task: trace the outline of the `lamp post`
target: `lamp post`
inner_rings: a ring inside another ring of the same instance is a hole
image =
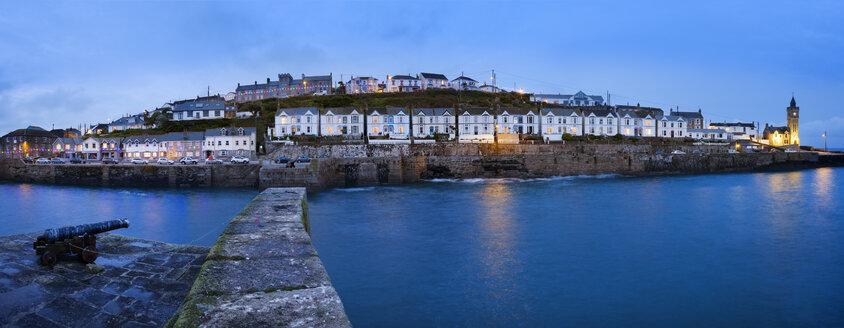
[[[828,151],[827,144],[827,133],[826,130],[823,134],[825,147],[824,146],[824,151],[826,152]]]

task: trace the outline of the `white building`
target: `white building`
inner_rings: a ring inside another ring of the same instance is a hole
[[[459,111],[458,127],[461,140],[468,136],[481,137],[487,137],[492,138],[494,134],[495,123],[494,120],[494,114],[489,108],[467,108]]]
[[[214,119],[234,117],[237,109],[233,106],[227,106],[224,98],[220,96],[210,96],[208,97],[198,97],[194,99],[177,101],[173,103],[172,114],[172,119],[176,121],[191,120]]]
[[[108,128],[109,132],[121,131],[129,129],[145,129],[146,127],[144,124],[144,114],[138,114],[136,115],[126,116],[109,123]]]
[[[498,133],[509,134],[539,134],[539,124],[538,116],[535,110],[531,109],[517,108],[503,108],[499,110],[498,121]]]
[[[582,113],[584,123],[583,126],[584,134],[587,135],[613,136],[619,133],[618,128],[618,119],[617,115],[614,111],[606,109],[584,109]]]
[[[354,94],[373,93],[378,92],[378,79],[373,77],[352,77],[345,85],[347,94]]]
[[[479,90],[484,92],[493,93],[505,92],[507,91],[503,89],[493,85],[484,84],[479,87]]]
[[[744,123],[740,122],[730,123],[725,122],[723,123],[709,123],[709,129],[723,129],[732,134],[731,140],[757,140],[759,137],[758,128],[752,123]]]
[[[227,128],[206,129],[205,134],[203,147],[204,157],[207,158],[212,156],[216,158],[225,158],[235,156],[243,156],[251,158],[255,158],[256,154],[256,128],[252,127],[231,127]]]
[[[321,135],[326,136],[340,135],[361,136],[363,132],[363,113],[356,108],[352,107],[339,107],[335,108],[325,108],[320,118],[321,124]]]
[[[451,85],[454,89],[459,90],[479,90],[480,86],[481,86],[479,82],[473,79],[461,75],[461,76],[451,81]]]
[[[409,135],[409,117],[408,113],[404,108],[394,107],[389,107],[385,108],[369,108],[367,115],[367,123],[369,136],[388,136],[392,139],[407,139]]]
[[[451,108],[415,108],[413,111],[413,123],[414,137],[421,138],[431,136],[438,133],[442,133],[449,134],[449,138],[453,138],[455,125],[454,110]]]
[[[123,140],[123,146],[126,159],[139,158],[150,160],[156,158],[167,157],[167,149],[163,140],[165,136],[161,135],[147,135],[143,136],[136,136],[128,137]]]
[[[646,111],[616,111],[619,118],[619,126],[618,130],[622,135],[630,137],[652,137],[656,136],[656,120]]]
[[[544,140],[558,141],[562,140],[562,135],[567,133],[576,136],[582,135],[582,119],[580,113],[576,109],[552,108],[544,108],[542,111],[542,135]]]
[[[683,138],[688,137],[687,131],[687,127],[685,123],[685,118],[678,116],[662,116],[658,121],[658,128],[657,126],[658,137],[669,138]]]
[[[421,90],[421,82],[419,78],[408,75],[397,75],[393,76],[387,76],[387,92],[411,92]]]
[[[67,158],[83,158],[82,153],[84,140],[80,138],[57,138],[53,143],[52,147],[54,156],[58,157]]]
[[[275,127],[273,133],[273,137],[285,137],[295,135],[317,135],[319,113],[317,107],[304,107],[300,108],[287,108],[279,109],[275,117]]]
[[[732,134],[723,129],[687,129],[688,137],[698,140],[703,140],[726,141],[731,141]]]
[[[578,91],[577,93],[572,95],[554,94],[535,94],[531,96],[531,101],[571,106],[596,106],[605,104],[602,96],[598,95],[586,95],[583,91]]]
[[[423,90],[428,89],[440,89],[451,88],[451,84],[449,80],[442,74],[432,73],[419,73],[419,79],[421,82],[421,86]]]

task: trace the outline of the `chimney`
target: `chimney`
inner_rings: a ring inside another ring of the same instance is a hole
[[[271,83],[270,82],[270,78],[268,76],[267,80],[267,84]]]
[[[254,84],[257,85],[257,81],[254,81]]]
[[[237,86],[240,87],[240,83],[239,82]]]

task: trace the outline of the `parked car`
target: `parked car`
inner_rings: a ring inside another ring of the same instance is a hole
[[[320,155],[315,158],[319,158],[318,159],[328,158],[328,155]]]
[[[52,158],[50,161],[51,164],[65,164],[65,160],[61,158]]]
[[[798,152],[794,149],[786,149],[785,152],[787,153],[791,153]]]
[[[672,151],[672,154],[686,154],[686,153],[680,150],[676,150]]]
[[[172,165],[176,162],[175,161],[165,158],[159,158],[156,162],[161,165]]]
[[[211,158],[207,159],[206,159],[205,163],[206,165],[219,164],[223,164],[223,161],[219,159]]]
[[[69,162],[72,164],[85,164],[86,162],[86,161],[82,159],[77,157],[74,157],[69,160]]]
[[[738,151],[733,149],[729,149],[728,152],[729,153],[734,154],[739,153]]]
[[[37,164],[49,164],[50,162],[50,160],[46,158],[38,158],[36,161]]]
[[[103,158],[102,161],[103,164],[118,164],[118,160],[116,158],[110,157],[105,157],[107,158]]]
[[[348,154],[344,154],[343,157],[348,158],[352,158],[357,157],[357,155],[352,153],[346,153]]]
[[[284,157],[279,157],[274,160],[274,163],[279,164],[285,164],[291,161],[289,160],[291,159]]]
[[[306,156],[300,156],[297,158],[297,162],[302,163],[309,163],[311,160],[312,159]]]
[[[241,156],[235,156],[231,158],[231,163],[236,164],[240,163],[241,164],[247,164],[250,162],[249,158],[248,158]]]
[[[31,157],[25,157],[22,159],[24,163],[34,163],[34,159]]]
[[[184,157],[180,159],[179,162],[184,165],[193,164],[197,164],[198,162],[197,160],[193,159],[190,157]]]
[[[131,161],[132,164],[149,164],[148,160],[140,158],[133,158]]]
[[[660,154],[661,155],[666,153],[663,151],[656,151],[655,154]]]

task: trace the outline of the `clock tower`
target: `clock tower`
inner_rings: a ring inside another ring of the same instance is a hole
[[[792,97],[790,105],[787,109],[787,123],[789,131],[790,139],[787,144],[792,144],[799,145],[799,136],[798,132],[799,126],[798,127],[799,112],[799,108],[796,104],[794,97]]]

